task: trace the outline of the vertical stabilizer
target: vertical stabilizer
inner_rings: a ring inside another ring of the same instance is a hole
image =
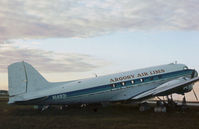
[[[19,62],[12,64],[9,67],[8,65],[8,70],[9,88],[9,96],[12,97],[23,94],[31,92],[35,92],[45,88],[49,86],[49,84],[46,80],[46,79],[42,77],[42,75],[29,64],[25,62]]]

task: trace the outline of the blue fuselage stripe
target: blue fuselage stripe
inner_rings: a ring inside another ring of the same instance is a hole
[[[140,80],[140,77],[139,79],[135,79],[126,81],[122,81],[125,82],[125,85],[122,85],[121,82],[115,83],[115,87],[112,86],[112,84],[104,85],[99,86],[85,89],[79,90],[63,93],[58,94],[49,96],[50,101],[51,100],[56,100],[52,97],[56,97],[54,98],[58,99],[60,98],[56,98],[57,95],[64,94],[67,98],[79,96],[89,94],[93,94],[98,92],[102,92],[109,91],[114,89],[118,89],[122,87],[131,87],[136,86],[140,84],[151,83],[155,81],[167,79],[173,78],[181,76],[191,75],[193,72],[193,70],[187,69],[188,70],[184,70],[168,73],[162,74],[146,77],[142,77],[143,81]],[[132,81],[134,81],[133,85],[132,82]]]

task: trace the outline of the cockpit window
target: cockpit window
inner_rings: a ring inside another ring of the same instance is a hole
[[[186,66],[185,65],[184,70],[187,70],[189,68]]]

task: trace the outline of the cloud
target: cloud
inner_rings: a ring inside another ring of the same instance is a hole
[[[8,72],[7,71],[7,66],[12,63],[20,61],[25,61],[29,63],[35,67],[43,72],[81,72],[90,71],[97,68],[102,67],[107,65],[108,63],[103,60],[95,58],[91,56],[82,54],[68,53],[58,53],[50,51],[46,51],[37,49],[23,48],[14,47],[13,45],[3,44],[5,45],[0,45],[0,61],[1,59],[0,68],[0,73]]]
[[[32,38],[67,37],[87,37],[99,35],[114,32],[114,31],[129,30],[135,31],[136,30],[194,30],[199,31],[199,0],[127,0],[97,0],[93,1],[87,0],[41,0],[37,1],[29,0],[0,0],[0,40],[6,40],[15,39]]]

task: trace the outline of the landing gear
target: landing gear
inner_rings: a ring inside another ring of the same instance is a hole
[[[167,99],[168,100],[161,100],[158,96],[159,102],[158,100],[155,109],[154,107],[154,112],[166,112],[167,110],[171,110],[175,111],[177,110],[181,112],[183,112],[188,109],[186,99],[184,94],[184,96],[182,102],[181,106],[180,104],[179,106],[173,99],[172,95],[169,96],[171,97],[167,96],[166,95]]]
[[[35,109],[41,112],[42,112],[46,110],[51,106],[47,105],[35,105],[34,108]]]
[[[47,105],[45,106],[43,106],[41,110],[41,112],[45,111],[46,110],[51,106]]]
[[[186,101],[185,94],[182,101],[182,105],[180,107],[180,111],[183,112],[188,109]]]
[[[84,108],[87,107],[87,104],[82,104],[81,103],[80,108]]]
[[[182,106],[186,106],[187,105],[185,96],[183,97]]]
[[[171,93],[170,98],[167,96],[167,102],[168,100],[167,106],[169,107],[176,108],[177,107],[177,103],[175,102],[174,101],[172,95]]]
[[[156,106],[154,108],[154,112],[166,112],[167,110],[167,109],[164,102],[160,100],[161,101],[157,101]]]
[[[68,107],[68,105],[61,105],[63,106],[59,106],[59,110],[66,110]]]
[[[142,112],[149,110],[150,108],[149,104],[146,102],[139,104],[139,111]]]
[[[158,97],[156,97],[160,100],[158,102],[157,100],[156,106],[154,108],[154,112],[167,112],[167,109],[173,108],[177,108],[177,103],[175,102],[174,101],[171,93],[170,97],[168,96],[165,97],[168,99],[165,100],[163,96],[163,100]]]

